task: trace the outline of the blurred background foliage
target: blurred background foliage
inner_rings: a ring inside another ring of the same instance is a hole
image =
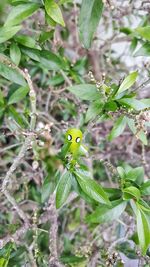
[[[0,267],[40,266],[101,267],[108,266],[125,267],[150,266],[150,196],[150,166],[149,133],[150,119],[150,94],[149,90],[150,78],[149,66],[150,46],[150,6],[149,1],[115,0],[104,1],[100,0],[29,0],[9,0],[0,2],[0,190]],[[74,151],[71,155],[70,143],[66,139],[65,132],[71,128],[80,128],[83,133],[83,140],[74,146]]]

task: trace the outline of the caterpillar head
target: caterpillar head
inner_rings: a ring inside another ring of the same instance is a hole
[[[73,128],[69,128],[71,129],[68,129],[65,135],[67,143],[68,142],[70,142],[76,144],[80,144],[82,140],[83,135],[81,131],[79,129]]]

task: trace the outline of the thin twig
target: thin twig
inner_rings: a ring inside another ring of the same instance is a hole
[[[150,83],[150,78],[147,79],[147,80],[140,85],[131,91],[134,92],[132,91],[137,91],[143,88]]]
[[[59,262],[59,258],[57,245],[58,233],[58,213],[56,209],[55,202],[55,194],[52,194],[49,200],[49,205],[47,209],[49,211],[50,215],[50,222],[51,224],[49,234],[49,246],[50,254],[49,263],[49,267],[62,267],[63,265]]]
[[[5,147],[1,149],[0,150],[0,154],[5,152],[6,151],[21,145],[24,143],[21,142],[19,143],[13,144]]]
[[[6,175],[4,178],[2,185],[2,192],[6,197],[13,207],[17,212],[20,217],[25,223],[29,228],[29,221],[26,215],[19,206],[15,200],[10,194],[7,189],[7,185],[8,185],[12,175],[15,171],[20,163],[20,162],[25,155],[26,152],[29,148],[30,147],[34,137],[31,133],[31,135],[27,136],[21,149],[18,155],[14,160],[10,168],[6,174]],[[36,122],[36,96],[32,83],[30,76],[27,69],[24,71],[20,69],[5,56],[1,54],[0,57],[0,62],[8,66],[8,67],[16,70],[24,77],[28,84],[29,88],[30,103],[31,107],[31,111],[30,130],[32,131],[34,130]]]
[[[2,249],[7,243],[16,241],[21,237],[23,236],[25,232],[29,229],[29,226],[26,224],[25,224],[17,230],[14,234],[10,235],[7,236],[1,239],[0,240],[0,249]]]
[[[60,70],[60,72],[65,80],[69,86],[72,86],[72,82],[71,81],[63,70]]]

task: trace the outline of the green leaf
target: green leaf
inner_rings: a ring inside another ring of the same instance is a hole
[[[71,144],[71,142],[69,143],[70,142],[66,143],[62,146],[61,150],[58,155],[59,158],[63,160],[68,152],[69,148]]]
[[[150,193],[150,181],[149,180],[147,181],[141,185],[141,189],[140,187],[141,193],[143,195],[148,195],[149,197]]]
[[[145,254],[147,250],[149,245],[150,245],[150,220],[146,213],[146,212],[143,211],[138,204],[137,202],[136,208],[137,206],[136,212],[137,228],[139,243],[143,254]]]
[[[135,52],[134,56],[136,57],[137,56],[150,56],[150,42],[146,42]]]
[[[66,65],[63,59],[62,59],[53,53],[47,50],[41,50],[43,51],[36,49],[22,47],[21,50],[22,52],[32,59],[36,61],[40,62],[43,67],[49,70],[56,70],[65,69],[66,67]]]
[[[70,252],[68,249],[69,248],[71,243],[70,240],[69,240],[66,238],[64,243],[66,244],[67,243],[67,250],[66,252],[68,253],[65,253],[61,254],[61,255],[60,259],[63,264],[65,264],[65,266],[70,265],[70,266],[83,267],[85,266],[87,261],[86,260],[85,256],[76,256],[71,253]],[[67,241],[66,240],[67,239]]]
[[[34,39],[29,36],[23,35],[16,35],[14,39],[15,39],[15,41],[22,45],[30,48],[34,48],[35,47],[35,43],[36,43]]]
[[[140,36],[149,41],[150,41],[150,26],[145,26],[147,27],[139,27],[135,29],[135,30]]]
[[[52,27],[55,27],[57,23],[45,12],[45,19],[46,23]]]
[[[69,194],[71,190],[71,177],[70,177],[71,175],[69,171],[66,172],[61,176],[57,187],[56,196],[56,208],[60,208],[64,203],[68,197]]]
[[[8,262],[5,258],[1,257],[0,258],[0,266],[3,267],[7,267],[8,263]]]
[[[4,64],[0,62],[0,75],[12,82],[20,85],[25,86],[27,85],[24,78],[23,77],[17,70],[12,68],[7,65]]]
[[[129,186],[131,187],[128,187],[124,189],[123,190],[123,198],[127,200],[130,199],[134,199],[139,200],[141,196],[139,189],[133,186]]]
[[[39,37],[39,43],[43,43],[52,38],[54,34],[54,31],[52,30],[48,31],[42,31],[40,36]]]
[[[103,1],[101,0],[82,0],[82,4],[79,19],[79,32],[81,41],[85,47],[86,48],[90,48],[93,36],[99,23],[102,14],[103,8]]]
[[[2,92],[0,88],[0,106],[3,105],[4,105],[4,97]]]
[[[85,176],[84,172],[80,170],[76,170],[75,173],[76,178],[83,191],[90,197],[94,199],[96,201],[107,205],[111,205],[111,204],[109,200],[107,195],[103,189],[100,184],[96,183],[95,180],[92,179],[86,176]]]
[[[148,202],[146,202],[142,199],[141,199],[138,201],[138,205],[141,209],[142,210],[148,214],[149,216],[150,214],[150,206],[146,203]]]
[[[104,107],[104,110],[109,111],[116,111],[118,107],[116,103],[113,101],[110,101],[106,102],[106,103]]]
[[[75,192],[88,203],[90,204],[94,204],[97,202],[94,200],[88,195],[83,191],[76,178],[75,175],[72,174],[71,178],[72,180],[72,185]]]
[[[23,128],[24,128],[28,127],[28,123],[24,116],[23,115],[23,114],[18,113],[14,107],[10,105],[8,110],[9,116],[11,116],[18,124],[19,125]]]
[[[8,105],[16,103],[20,101],[24,98],[25,98],[25,97],[29,91],[29,87],[28,86],[24,87],[21,87],[14,91],[13,95],[12,93],[8,100]]]
[[[86,222],[89,223],[103,223],[107,222],[107,223],[118,219],[124,211],[126,207],[127,203],[127,202],[120,199],[121,200],[116,200],[111,202],[112,206],[110,207],[107,206],[97,207],[95,211],[91,214],[86,217]]]
[[[59,0],[59,4],[62,5],[68,3],[72,3],[73,0]]]
[[[130,170],[130,171],[126,173],[126,179],[133,181],[137,181],[138,184],[141,184],[143,182],[144,176],[144,171],[143,167],[136,167],[138,168],[134,168]]]
[[[66,89],[68,90],[74,94],[75,94],[76,97],[78,97],[83,100],[97,100],[101,98],[101,94],[100,93],[97,89],[95,85],[89,84],[78,84],[80,85],[71,86]]]
[[[12,243],[8,243],[10,244],[7,244],[4,248],[0,250],[0,266],[3,267],[7,267],[9,262],[11,250],[12,250],[12,245],[13,247]]]
[[[56,22],[57,23],[63,26],[65,26],[65,22],[64,22],[63,18],[59,5],[53,0],[45,0],[45,7],[46,11],[50,18]]]
[[[64,60],[62,59],[58,56],[51,52],[46,50],[42,50],[40,53],[40,61],[43,66],[49,70],[56,70],[65,69],[66,67]]]
[[[117,97],[120,93],[121,93],[128,89],[135,83],[138,73],[139,72],[135,71],[131,73],[123,80],[123,81],[120,86],[116,94]]]
[[[21,51],[26,55],[33,60],[40,62],[40,54],[41,50],[35,49],[33,48],[21,47]]]
[[[28,3],[24,4],[21,4],[17,6],[13,7],[8,16],[4,25],[5,26],[11,26],[19,24],[28,17],[32,15],[39,7],[39,5],[35,3]]]
[[[132,54],[135,50],[138,44],[138,39],[137,38],[133,38],[130,45],[130,51]]]
[[[123,179],[125,178],[125,171],[120,165],[118,168],[117,166],[117,170],[118,172],[120,177]]]
[[[103,101],[102,103],[101,100],[96,100],[98,101],[94,101],[90,104],[86,114],[85,122],[87,122],[96,118],[96,117],[101,111],[104,105]]]
[[[13,62],[17,65],[19,65],[19,64],[21,57],[21,53],[19,48],[17,44],[13,43],[12,43],[10,47],[10,57]]]
[[[142,110],[146,108],[149,108],[150,106],[150,104],[145,102],[145,104],[142,100],[138,100],[134,98],[122,98],[117,101],[122,104],[132,108],[138,111]]]
[[[126,126],[126,117],[123,115],[119,117],[116,121],[108,137],[109,140],[111,141],[115,138],[122,134]]]
[[[112,200],[113,201],[122,197],[122,193],[121,189],[115,188],[107,188],[105,187],[104,189],[111,201]]]
[[[52,77],[47,81],[47,85],[56,86],[60,85],[60,84],[64,83],[64,77],[62,75],[58,74],[56,74],[56,75]]]
[[[4,27],[0,28],[0,43],[2,43],[12,38],[22,27],[20,26],[12,26],[14,27],[8,26],[10,27]]]
[[[5,106],[0,106],[0,124],[1,122],[1,121],[3,118],[5,111]]]

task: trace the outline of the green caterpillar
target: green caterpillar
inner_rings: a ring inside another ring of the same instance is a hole
[[[81,131],[81,130],[75,128],[72,128],[68,129],[65,135],[65,144],[69,144],[69,147],[67,152],[71,154],[72,154],[73,158],[74,158],[80,155],[86,155],[87,153],[87,149],[82,143],[83,135]]]

